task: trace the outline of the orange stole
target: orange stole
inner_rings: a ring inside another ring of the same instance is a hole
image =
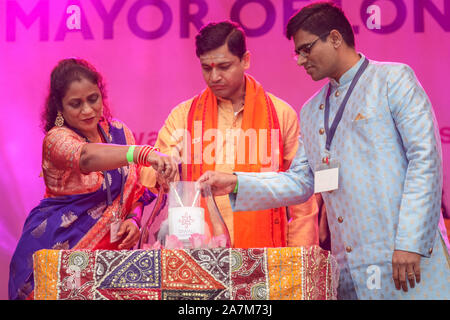
[[[246,74],[246,95],[241,128],[244,133],[249,129],[255,130],[257,142],[255,147],[250,148],[246,138],[238,137],[238,151],[234,161],[234,172],[259,172],[263,170],[268,171],[281,171],[283,163],[283,144],[280,131],[280,126],[274,105],[261,85],[250,76]],[[183,167],[184,178],[190,181],[196,181],[207,170],[215,171],[215,161],[204,161],[203,154],[204,150],[212,143],[217,141],[203,141],[206,130],[218,128],[218,112],[217,99],[209,87],[198,96],[194,99],[189,112],[187,125],[191,141],[187,142],[188,153],[188,161]],[[234,228],[234,247],[241,248],[276,247],[287,246],[286,231],[287,221],[285,208],[278,208],[270,210],[233,212]],[[278,137],[273,137],[279,144],[272,149],[272,129],[278,130]],[[239,163],[242,155],[238,156],[240,152],[245,152],[244,163]],[[256,154],[256,163],[249,163],[251,157]],[[265,153],[267,157],[261,156],[261,148],[266,148]],[[212,155],[214,160],[216,148],[212,148]],[[265,144],[261,138],[267,139]],[[268,157],[270,161],[267,165]]]

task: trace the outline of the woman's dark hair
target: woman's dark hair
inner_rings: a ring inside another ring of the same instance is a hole
[[[318,36],[331,32],[334,29],[340,32],[347,45],[353,48],[355,47],[355,40],[352,27],[341,8],[330,2],[321,2],[308,5],[304,7],[290,18],[286,28],[286,35],[289,40],[301,29]]]
[[[75,58],[69,58],[60,61],[56,67],[52,71],[51,75],[49,93],[47,97],[44,110],[42,114],[42,125],[44,132],[48,132],[53,127],[58,111],[62,111],[62,101],[70,85],[74,81],[80,81],[83,79],[90,81],[98,86],[103,100],[103,115],[107,120],[111,120],[111,116],[109,108],[107,104],[107,95],[102,75],[89,63],[83,59]]]
[[[196,37],[196,55],[199,57],[207,52],[218,48],[227,43],[229,51],[234,55],[241,59],[247,50],[246,45],[245,33],[241,27],[236,23],[229,21],[223,21],[216,23],[210,23],[202,28],[201,29]]]

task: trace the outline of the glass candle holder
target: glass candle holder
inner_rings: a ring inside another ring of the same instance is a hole
[[[157,249],[161,248],[172,249],[181,249],[231,247],[231,242],[229,232],[219,211],[216,203],[210,189],[204,189],[201,193],[196,182],[186,181],[178,181],[170,183],[169,194],[164,194],[161,190],[151,213],[143,226],[139,244],[139,248],[144,249]]]

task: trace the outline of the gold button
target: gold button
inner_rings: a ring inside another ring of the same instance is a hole
[[[342,218],[344,217],[340,216],[338,218],[338,222],[341,223],[342,223],[344,219]]]
[[[321,104],[319,107],[320,110],[323,110],[324,108],[324,104]]]
[[[348,253],[352,252],[352,247],[351,246],[347,246],[346,248],[346,252]]]
[[[325,131],[324,128],[320,128],[319,130],[319,134],[322,135],[326,132]]]
[[[429,250],[429,254],[432,254],[433,250],[433,248],[430,248]]]
[[[337,92],[336,90],[335,95],[337,98],[340,94],[340,92],[338,91]]]

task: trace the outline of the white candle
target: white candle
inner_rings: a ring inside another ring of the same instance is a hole
[[[169,235],[175,235],[181,240],[188,240],[192,234],[198,233],[199,234],[205,234],[204,209],[200,207],[174,207],[169,209]]]

